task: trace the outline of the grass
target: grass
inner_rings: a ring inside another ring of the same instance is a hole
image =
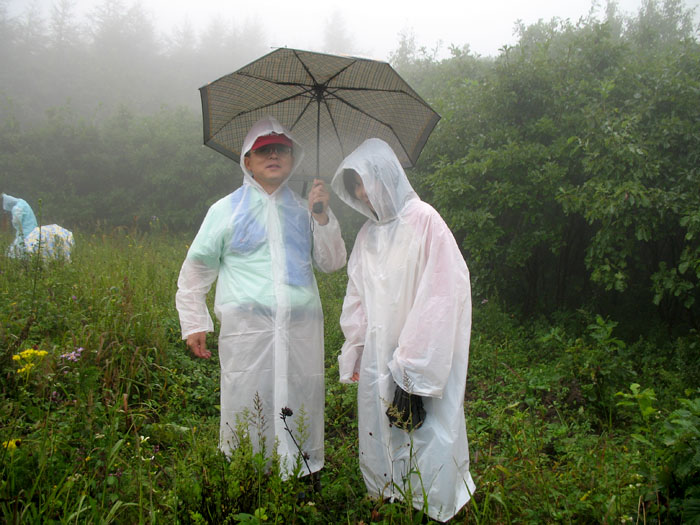
[[[336,357],[343,340],[338,324],[346,280],[343,272],[318,276],[326,320],[326,460],[318,493],[303,479],[281,480],[271,444],[264,455],[253,451],[245,424],[238,429],[239,448],[230,463],[218,451],[218,362],[191,359],[180,337],[174,297],[178,272],[189,240],[157,231],[146,233],[119,230],[105,234],[79,235],[71,264],[0,259],[0,521],[11,523],[419,523],[423,514],[401,503],[390,504],[368,500],[357,462],[356,387],[339,384]],[[545,321],[523,325],[492,303],[475,305],[470,367],[465,405],[476,495],[452,523],[636,523],[700,519],[694,508],[699,467],[692,453],[700,438],[697,358],[695,335],[661,344],[646,341],[624,342],[616,338],[615,322],[578,311],[554,324]],[[207,342],[216,353],[216,338]]]

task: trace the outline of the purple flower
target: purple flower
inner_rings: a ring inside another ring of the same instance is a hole
[[[284,420],[285,417],[290,417],[294,414],[293,413],[292,409],[288,407],[284,407],[281,411],[281,416]]]
[[[72,352],[60,355],[60,358],[75,362],[79,360],[84,349],[83,347],[79,347],[79,348]]]

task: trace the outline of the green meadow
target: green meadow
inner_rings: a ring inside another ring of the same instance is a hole
[[[343,340],[338,323],[346,279],[343,271],[317,275],[325,313],[326,387],[326,461],[317,490],[304,479],[281,480],[273,443],[265,451],[254,453],[248,437],[255,432],[255,418],[238,429],[241,446],[230,460],[218,452],[219,373],[215,336],[208,341],[215,355],[210,361],[192,359],[181,340],[174,300],[177,275],[189,241],[173,234],[121,230],[78,236],[72,263],[0,258],[0,474],[0,520],[6,523],[421,523],[424,513],[400,503],[368,500],[357,463],[356,388],[338,383],[336,358]],[[553,321],[520,322],[492,300],[475,303],[469,373],[465,403],[473,475],[478,488],[471,502],[454,518],[453,523],[595,523],[696,522],[700,517],[697,452],[700,441],[700,392],[687,386],[698,383],[697,338],[625,341],[617,336],[615,321],[582,310]],[[291,429],[303,428],[303,413],[289,417]]]

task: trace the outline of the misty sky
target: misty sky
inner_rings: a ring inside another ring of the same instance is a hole
[[[422,1],[404,0],[357,0],[341,2],[334,0],[294,0],[270,2],[231,0],[141,0],[142,7],[151,14],[158,31],[168,35],[174,27],[183,25],[187,19],[196,31],[205,26],[215,17],[239,27],[252,21],[264,29],[263,41],[272,47],[284,46],[318,51],[323,48],[326,29],[330,20],[340,21],[338,34],[344,35],[352,41],[352,48],[345,52],[386,60],[389,54],[397,48],[400,33],[413,34],[417,45],[433,49],[441,41],[439,57],[447,56],[448,44],[462,45],[469,44],[471,50],[483,56],[495,56],[504,44],[514,44],[513,28],[518,19],[527,24],[556,17],[576,21],[591,10],[591,0],[429,0]],[[6,0],[9,16],[21,16],[32,4],[48,15],[53,0]],[[636,14],[643,0],[618,0],[618,6],[621,13]],[[98,3],[94,0],[73,0],[78,14],[86,14]],[[700,21],[700,0],[684,0],[684,5],[696,11],[694,19],[697,26]],[[604,8],[604,0],[595,3],[599,14]],[[123,5],[132,5],[134,1],[122,0]]]

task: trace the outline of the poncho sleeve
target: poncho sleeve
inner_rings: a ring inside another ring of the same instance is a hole
[[[440,216],[431,208],[432,212],[429,216],[423,233],[425,256],[425,263],[417,285],[417,291],[404,325],[401,330],[397,347],[388,365],[395,382],[408,392],[423,396],[441,398],[452,368],[454,350],[459,345],[469,344],[471,325],[471,295],[468,269],[451,232]]]
[[[330,209],[327,212],[329,218],[329,222],[322,226],[317,223],[314,224],[313,233],[313,256],[314,262],[319,269],[326,273],[332,272],[341,268],[345,265],[347,257],[345,245],[342,238],[339,223]]]
[[[19,235],[25,236],[30,232],[23,232],[23,219],[24,211],[21,206],[15,205],[12,209],[11,216],[12,214],[12,224],[15,229]]]
[[[362,355],[364,349],[367,326],[367,320],[360,293],[356,284],[357,274],[360,268],[352,254],[348,263],[348,272],[349,278],[340,319],[340,323],[345,339],[338,358],[340,383],[352,383],[352,376],[355,372],[359,372]]]
[[[183,340],[193,333],[214,331],[213,322],[206,303],[206,296],[218,275],[228,222],[227,218],[215,204],[208,212],[195,239],[189,249],[178,278],[178,290],[176,294],[176,306],[179,315]]]

